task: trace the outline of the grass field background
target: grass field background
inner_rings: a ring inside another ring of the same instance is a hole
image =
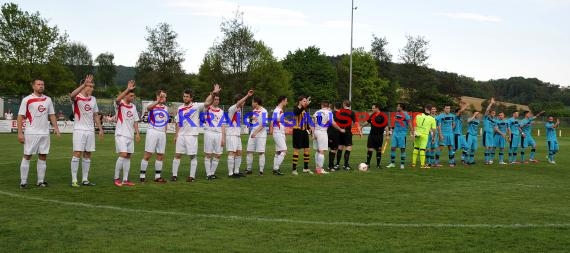
[[[373,169],[369,172],[336,172],[329,175],[291,175],[291,151],[282,167],[287,176],[278,177],[267,173],[262,177],[255,175],[239,179],[228,178],[225,154],[218,168],[219,181],[205,181],[203,154],[199,155],[198,180],[193,183],[180,182],[162,184],[148,183],[129,188],[117,188],[111,183],[116,159],[113,135],[106,135],[104,141],[97,143],[97,151],[93,154],[90,178],[98,186],[75,188],[70,187],[69,163],[71,152],[71,135],[53,136],[46,178],[50,184],[48,188],[18,189],[22,146],[17,141],[16,135],[2,134],[0,138],[0,252],[313,252],[568,252],[570,247],[570,159],[567,152],[570,139],[559,138],[561,153],[557,157],[557,166],[545,163],[545,139],[537,138],[539,164],[482,166],[482,147],[479,152],[476,166],[424,170],[416,169]],[[136,147],[131,164],[130,179],[137,183],[145,137]],[[353,169],[365,159],[365,138],[354,137],[355,144],[351,159]],[[170,178],[174,144],[169,134],[164,176]],[[270,171],[273,160],[273,139],[268,137],[266,172]],[[179,179],[188,176],[189,161],[186,157],[180,166]],[[35,157],[30,170],[29,183],[36,182]],[[154,175],[153,162],[149,162],[148,178]],[[390,161],[388,151],[383,157],[383,167]],[[310,168],[314,168],[314,155],[312,151]],[[409,162],[411,158],[411,149],[407,149]],[[445,151],[443,162],[447,162]],[[199,150],[203,147],[201,138]]]

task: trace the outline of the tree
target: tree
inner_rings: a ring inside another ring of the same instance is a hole
[[[430,57],[427,52],[429,48],[429,42],[422,36],[418,36],[414,37],[406,34],[407,43],[404,48],[399,51],[400,55],[399,56],[403,63],[407,64],[411,64],[417,66],[428,66],[427,61]]]
[[[142,96],[152,96],[154,90],[150,87],[162,86],[171,88],[177,91],[181,90],[180,82],[183,78],[185,74],[181,64],[184,62],[184,51],[176,41],[178,34],[174,32],[169,24],[165,23],[160,23],[154,28],[146,27],[148,34],[145,39],[148,43],[147,49],[141,53],[136,65],[136,78],[138,86],[142,88]]]
[[[338,79],[335,67],[329,61],[326,55],[322,54],[317,46],[311,46],[303,50],[299,49],[293,53],[289,52],[282,63],[286,70],[292,74],[292,80],[291,85],[295,98],[301,95],[310,96],[317,102],[327,100],[331,102],[335,101],[338,97],[336,86]],[[319,107],[318,102],[312,106]]]
[[[353,84],[352,91],[354,100],[352,102],[352,110],[367,110],[372,103],[378,103],[384,108],[387,104],[388,98],[381,92],[388,87],[389,82],[378,77],[378,72],[374,57],[369,52],[365,52],[361,47],[353,52]],[[339,94],[348,94],[349,60],[349,55],[344,55],[337,68],[339,80],[345,80],[340,82],[339,89]]]
[[[18,5],[11,3],[6,3],[1,6],[0,25],[0,62],[17,65],[32,64],[44,64],[50,62],[57,54],[57,49],[62,47],[65,42],[67,37],[65,34],[61,35],[57,26],[49,26],[47,20],[40,17],[39,13],[30,13],[19,9]]]
[[[221,28],[223,35],[222,40],[209,49],[203,60],[199,73],[199,86],[196,88],[198,95],[211,89],[211,83],[219,83],[223,85],[222,94],[222,103],[228,104],[232,102],[233,95],[242,93],[249,88],[255,88],[258,95],[264,96],[264,100],[270,103],[281,95],[290,95],[290,76],[280,63],[272,56],[272,50],[262,42],[254,39],[254,35],[250,28],[245,25],[242,18],[243,13],[237,12],[233,19],[222,21]]]
[[[79,42],[73,42],[65,46],[65,50],[63,62],[74,74],[74,81],[78,83],[88,74],[92,74],[94,69],[92,56],[87,47],[83,44]]]
[[[117,72],[115,64],[113,62],[115,56],[111,53],[102,53],[94,60],[97,64],[97,68],[95,80],[97,82],[104,85],[106,87],[113,84],[113,80],[115,77]]]
[[[382,63],[390,63],[392,60],[392,56],[390,52],[389,52],[387,48],[388,42],[386,38],[386,37],[379,38],[374,35],[373,33],[373,39],[371,45],[371,53],[376,60]]]

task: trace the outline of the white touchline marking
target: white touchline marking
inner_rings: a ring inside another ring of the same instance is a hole
[[[114,210],[128,212],[177,216],[195,217],[206,218],[214,218],[230,220],[263,222],[276,223],[288,223],[310,225],[344,226],[365,227],[389,227],[428,228],[510,228],[514,229],[521,228],[570,228],[570,223],[527,224],[458,224],[436,223],[387,223],[371,222],[372,223],[338,221],[339,222],[316,221],[300,220],[281,218],[268,218],[258,217],[236,216],[212,214],[194,214],[178,212],[139,209],[127,208],[105,205],[99,205],[77,202],[71,202],[33,197],[4,191],[0,191],[0,194],[15,198],[53,203],[62,205],[83,207],[88,208]]]

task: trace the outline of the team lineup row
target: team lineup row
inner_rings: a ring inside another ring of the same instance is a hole
[[[254,154],[258,155],[259,175],[264,174],[267,131],[259,116],[268,115],[259,96],[252,99],[253,112],[250,119],[252,127],[247,143],[246,154],[246,171],[240,172],[243,151],[239,128],[219,124],[226,115],[233,123],[239,120],[242,108],[255,91],[250,90],[245,96],[235,95],[233,104],[225,114],[219,106],[221,87],[216,84],[204,103],[195,103],[190,89],[183,92],[183,105],[178,107],[177,120],[174,142],[176,146],[172,167],[171,181],[177,181],[180,160],[184,154],[190,157],[190,172],[186,182],[193,182],[196,178],[199,126],[203,123],[200,115],[206,115],[208,123],[204,128],[204,165],[207,178],[213,180],[225,146],[227,154],[228,176],[238,178],[252,173]],[[414,139],[412,166],[416,165],[416,159],[419,154],[421,167],[439,166],[439,154],[447,145],[450,166],[455,166],[455,153],[460,147],[463,151],[462,162],[466,165],[474,163],[474,154],[477,148],[477,135],[481,116],[476,112],[470,120],[467,135],[463,137],[460,115],[465,106],[451,114],[449,105],[444,107],[444,112],[438,115],[435,107],[427,105],[424,113],[411,119],[402,104],[398,105],[393,126],[386,129],[387,119],[378,104],[374,104],[368,122],[371,128],[368,138],[366,168],[370,165],[371,156],[376,152],[376,165],[380,167],[381,155],[386,146],[384,136],[391,142],[391,163],[386,167],[395,167],[396,151],[401,149],[400,168],[403,169],[406,161],[406,140],[409,133]],[[310,97],[299,97],[293,111],[294,120],[283,119],[284,109],[289,101],[283,95],[272,113],[280,119],[269,124],[269,131],[275,142],[275,153],[272,170],[273,175],[283,175],[280,168],[287,154],[285,125],[293,125],[293,175],[298,175],[297,168],[301,152],[303,156],[303,173],[314,174],[309,167],[310,156],[309,143],[312,137],[316,163],[315,174],[325,174],[340,169],[351,170],[349,162],[352,149],[352,122],[356,122],[355,113],[350,110],[350,101],[332,105],[325,101],[321,102],[321,109],[313,115],[316,124],[304,124],[306,111],[311,102]],[[18,114],[18,141],[24,145],[24,154],[20,167],[20,188],[26,188],[31,156],[37,154],[38,186],[45,187],[46,158],[50,148],[49,126],[51,122],[56,135],[60,135],[51,98],[44,95],[44,82],[37,79],[32,81],[33,93],[23,99]],[[93,95],[93,76],[88,75],[70,95],[75,119],[73,134],[73,154],[70,164],[73,187],[94,185],[88,178],[91,161],[91,153],[95,151],[95,127],[99,128],[99,136],[103,135],[96,99]],[[530,161],[535,163],[534,152],[537,146],[530,134],[533,121],[536,117],[527,111],[524,120],[518,120],[518,113],[506,121],[502,112],[495,118],[492,101],[485,113],[483,141],[486,165],[494,161],[495,150],[499,148],[499,164],[503,163],[504,144],[509,143],[509,163],[516,163],[518,146],[522,146],[521,161],[525,161],[524,148],[531,147]],[[115,145],[118,156],[115,167],[114,184],[119,187],[135,185],[129,179],[131,156],[134,152],[134,142],[140,142],[139,117],[134,102],[135,81],[129,81],[126,88],[115,100],[116,123],[115,134]],[[156,100],[145,108],[149,111],[149,127],[146,134],[144,155],[140,167],[140,181],[145,183],[148,164],[152,155],[156,154],[154,182],[165,183],[162,173],[166,142],[166,124],[154,124],[167,118],[166,92],[160,89],[156,94]],[[554,156],[558,150],[555,131],[559,124],[550,117],[546,125],[549,154],[549,162],[554,163]],[[328,149],[329,153],[328,169],[324,169],[325,153]],[[82,179],[80,184],[77,178],[80,161],[82,169]],[[344,167],[339,165],[344,157]]]

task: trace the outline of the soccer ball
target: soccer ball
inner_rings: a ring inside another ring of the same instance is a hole
[[[364,163],[360,163],[358,167],[359,171],[361,171],[366,172],[368,169],[368,165]]]

